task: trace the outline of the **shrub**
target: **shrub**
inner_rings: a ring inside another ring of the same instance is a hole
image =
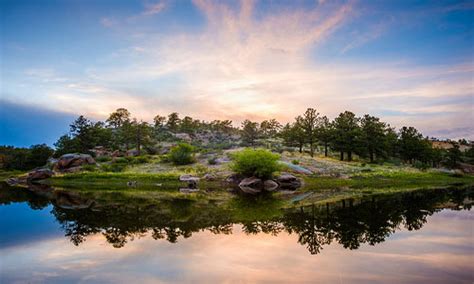
[[[97,157],[96,160],[98,162],[107,162],[111,160],[111,158],[107,156],[100,156],[102,157]]]
[[[413,165],[413,167],[414,167],[420,170],[424,171],[430,168],[430,165],[426,163],[424,163],[420,161],[416,161]]]
[[[300,161],[299,163],[299,160],[294,159],[296,160],[292,160],[292,164],[297,165],[299,165]]]
[[[90,164],[85,164],[87,165],[83,165],[82,168],[83,171],[93,172],[96,171],[97,168],[96,165]]]
[[[234,171],[247,177],[251,176],[255,176],[263,179],[271,177],[274,172],[280,169],[278,162],[280,156],[269,151],[264,149],[252,149],[248,148],[234,154],[233,157],[234,160],[231,166]]]
[[[217,163],[217,159],[216,157],[212,157],[208,159],[208,164],[211,165],[216,165]]]
[[[175,164],[176,165],[183,165],[190,164],[194,162],[194,152],[195,150],[193,146],[186,143],[179,143],[178,145],[172,148],[169,154],[169,160]]]
[[[136,156],[138,157],[134,157],[131,161],[132,164],[141,164],[148,163],[150,160],[149,156]]]

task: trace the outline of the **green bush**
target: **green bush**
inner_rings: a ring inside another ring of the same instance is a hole
[[[175,164],[176,165],[184,165],[193,163],[195,161],[194,157],[194,153],[195,149],[193,146],[186,143],[179,143],[178,145],[172,148],[169,154],[169,160]]]
[[[233,170],[237,173],[241,174],[248,177],[253,176],[264,179],[271,177],[274,172],[280,169],[278,162],[280,156],[269,151],[264,149],[253,149],[247,148],[243,150],[234,154],[233,157],[234,160],[231,166]]]
[[[87,165],[82,166],[82,170],[85,171],[92,172],[96,171],[97,168],[96,165],[92,164],[85,164]]]
[[[426,163],[419,161],[415,161],[414,165],[413,163],[413,167],[414,167],[420,170],[424,171],[430,168],[430,165]]]
[[[299,163],[299,160],[294,159],[296,160],[292,160],[292,164],[297,165],[299,165],[300,161]]]
[[[208,159],[208,164],[211,165],[216,165],[217,163],[217,159],[216,157],[212,157]]]
[[[150,161],[150,157],[148,156],[136,156],[138,157],[134,157],[131,161],[132,164],[141,164],[148,163]]]
[[[98,162],[107,162],[111,160],[111,158],[107,156],[100,156],[102,157],[97,157],[95,160]]]

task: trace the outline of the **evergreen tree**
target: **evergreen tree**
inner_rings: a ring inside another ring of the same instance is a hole
[[[334,121],[334,133],[332,146],[335,150],[340,152],[340,157],[341,161],[344,160],[344,152],[346,152],[348,161],[352,161],[352,153],[356,151],[358,147],[358,140],[360,136],[360,131],[359,120],[353,112],[345,111],[338,116]]]

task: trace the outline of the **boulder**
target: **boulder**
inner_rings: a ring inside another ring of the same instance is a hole
[[[128,157],[135,157],[140,155],[140,151],[136,150],[127,150],[125,155]]]
[[[110,157],[111,155],[110,151],[108,151],[105,147],[101,146],[97,146],[92,149],[88,150],[92,153],[93,153],[96,158],[101,157]]]
[[[28,173],[27,180],[29,182],[46,179],[52,177],[53,173],[54,172],[48,169],[37,169]]]
[[[177,133],[173,135],[178,139],[183,140],[187,142],[191,142],[192,140],[192,139],[189,134],[185,133]]]
[[[95,161],[90,155],[86,154],[65,154],[59,158],[57,162],[54,166],[53,168],[56,170],[61,171],[61,172],[66,171],[71,168],[79,167],[88,164],[93,164],[97,163]]]
[[[124,156],[124,154],[118,150],[116,150],[112,152],[111,156],[115,158],[116,157],[120,157]]]
[[[264,190],[268,191],[272,191],[276,190],[279,186],[280,185],[276,182],[272,180],[265,180],[263,184],[263,186]]]
[[[262,189],[258,189],[244,186],[239,186],[240,190],[245,193],[248,194],[257,194],[262,192]]]
[[[280,188],[285,189],[295,190],[300,187],[301,187],[302,183],[300,179],[288,173],[282,173],[281,175],[276,178],[276,180],[280,186]]]
[[[459,163],[459,166],[462,172],[468,174],[474,174],[474,165],[469,164],[465,163]]]

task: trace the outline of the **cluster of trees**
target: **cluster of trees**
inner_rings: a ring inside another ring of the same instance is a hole
[[[93,122],[82,116],[78,118],[71,124],[69,133],[62,136],[59,139],[54,145],[57,150],[55,155],[59,156],[65,153],[78,152],[86,152],[97,146],[103,146],[110,149],[121,149],[128,150],[133,147],[140,152],[143,146],[148,149],[155,142],[170,138],[171,133],[182,133],[193,134],[199,131],[210,131],[228,134],[238,133],[238,130],[232,126],[232,121],[228,120],[216,120],[209,122],[198,120],[188,116],[180,118],[178,113],[174,112],[165,117],[160,115],[155,116],[152,123],[147,122],[133,118],[128,110],[124,108],[120,108],[109,115],[105,122]]]
[[[459,161],[461,154],[457,145],[447,151],[431,147],[432,143],[417,130],[413,127],[402,127],[398,132],[388,124],[382,121],[377,117],[366,114],[362,118],[349,111],[345,111],[331,121],[325,116],[321,116],[315,109],[309,108],[303,115],[296,117],[295,122],[284,125],[279,134],[286,146],[298,147],[301,153],[303,147],[308,146],[310,155],[314,155],[317,146],[323,146],[325,156],[328,156],[328,149],[338,152],[341,160],[351,161],[354,153],[373,162],[377,159],[385,159],[391,157],[397,157],[406,162],[412,163],[419,162],[436,166],[444,159],[452,165]]]
[[[34,145],[29,148],[18,148],[11,146],[0,146],[0,169],[13,170],[28,170],[45,165],[47,161],[53,154],[54,150],[45,144],[41,144],[37,145]]]

